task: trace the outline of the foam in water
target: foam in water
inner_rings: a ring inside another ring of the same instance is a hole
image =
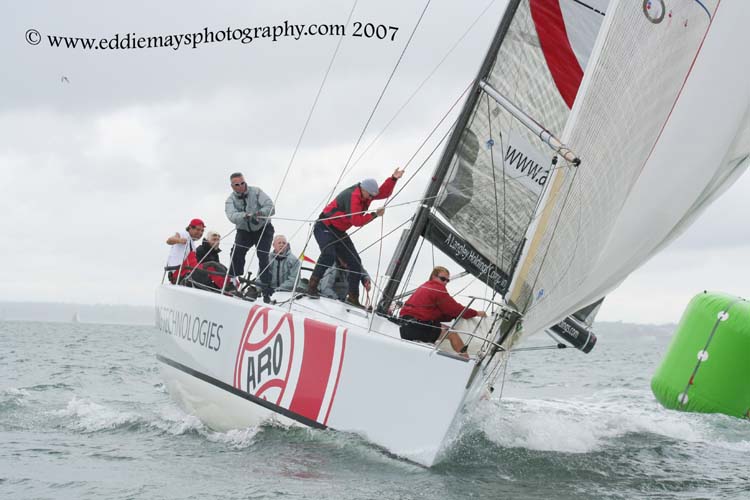
[[[176,435],[181,435],[192,432],[200,432],[206,429],[200,419],[195,416],[183,412],[173,405],[169,405],[162,408],[159,413],[153,420],[148,423],[150,427],[154,428],[169,434]]]
[[[69,424],[70,428],[83,432],[97,432],[97,431],[114,429],[125,425],[142,423],[142,419],[138,415],[131,413],[118,411],[84,399],[80,399],[74,396],[72,400],[68,402],[67,407],[54,413],[63,417],[70,417],[74,420]]]
[[[226,432],[214,432],[210,431],[205,433],[206,439],[212,442],[225,444],[234,449],[244,449],[250,447],[255,441],[255,437],[260,430],[260,427],[251,427],[244,429],[230,430]]]
[[[30,393],[23,389],[13,388],[11,387],[0,391],[0,402],[3,402],[13,400],[20,400],[30,395]]]
[[[13,388],[8,388],[0,391],[0,407],[9,407],[22,406],[25,402],[25,398],[30,396],[29,392],[23,389]]]
[[[58,416],[71,418],[68,427],[79,432],[89,433],[115,429],[131,425],[139,425],[176,436],[195,433],[212,442],[223,443],[235,449],[248,448],[252,443],[260,428],[251,428],[218,432],[208,429],[197,417],[185,413],[171,405],[161,408],[157,415],[142,415],[137,413],[117,410],[95,402],[77,397],[73,397],[68,403],[65,409],[54,412]]]
[[[235,429],[224,432],[214,431],[205,426],[199,418],[184,412],[176,406],[169,405],[161,409],[160,413],[154,421],[149,423],[150,426],[172,435],[181,435],[194,432],[212,442],[225,444],[234,449],[242,449],[250,447],[254,442],[255,437],[261,429],[260,427],[250,427],[243,429]]]
[[[648,433],[690,442],[715,442],[707,433],[706,426],[694,415],[666,411],[655,405],[634,405],[624,400],[549,400],[505,398],[481,402],[473,416],[473,420],[491,441],[506,447],[521,447],[535,450],[574,453],[585,453],[601,449],[614,439],[632,433]]]

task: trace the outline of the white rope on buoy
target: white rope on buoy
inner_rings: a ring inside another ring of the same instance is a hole
[[[708,359],[708,348],[717,331],[720,323],[726,321],[729,317],[729,310],[737,303],[744,299],[738,298],[731,302],[725,310],[720,311],[717,315],[717,319],[702,350],[698,352],[697,357],[698,361],[692,372],[684,390],[678,397],[678,401],[682,407],[688,402],[688,396],[687,394],[690,388],[694,383],[697,372],[702,363]]]

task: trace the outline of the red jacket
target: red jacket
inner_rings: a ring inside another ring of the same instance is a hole
[[[432,321],[445,322],[450,321],[456,318],[460,315],[464,308],[461,304],[454,300],[447,291],[445,284],[431,279],[420,286],[411,296],[400,310],[400,316],[408,316],[421,321]],[[462,317],[466,319],[471,318],[477,315],[478,311],[468,308]]]
[[[184,260],[181,265],[181,269],[179,269],[179,279],[189,274],[194,268],[198,267],[198,262],[195,251],[190,251]],[[170,282],[176,283],[178,278],[178,270],[175,270],[171,272],[170,271],[169,276]]]
[[[372,200],[386,199],[391,195],[395,186],[397,180],[390,176],[380,187],[377,195],[368,200],[363,199],[359,184],[349,187],[338,194],[324,209],[320,218],[338,217],[337,216],[352,214],[347,217],[342,217],[321,221],[328,226],[331,226],[345,233],[351,226],[364,226],[375,218],[375,215],[368,213],[358,213],[368,210]]]

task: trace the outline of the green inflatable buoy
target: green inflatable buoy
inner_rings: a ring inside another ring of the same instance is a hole
[[[750,418],[750,301],[726,294],[705,292],[693,297],[684,313],[665,356],[653,377],[651,383],[652,392],[660,403],[667,408],[693,412],[710,413],[720,413],[737,417]]]

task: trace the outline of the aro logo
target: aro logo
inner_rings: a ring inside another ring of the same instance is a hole
[[[234,386],[255,396],[275,404],[279,404],[287,387],[294,350],[294,326],[290,314],[269,316],[270,309],[255,306],[250,312],[242,336],[235,366]]]
[[[347,329],[298,315],[294,318],[292,314],[270,307],[254,306],[249,312],[240,340],[235,364],[233,384],[235,388],[287,410],[298,416],[326,425],[332,409],[343,367],[346,344]]]

